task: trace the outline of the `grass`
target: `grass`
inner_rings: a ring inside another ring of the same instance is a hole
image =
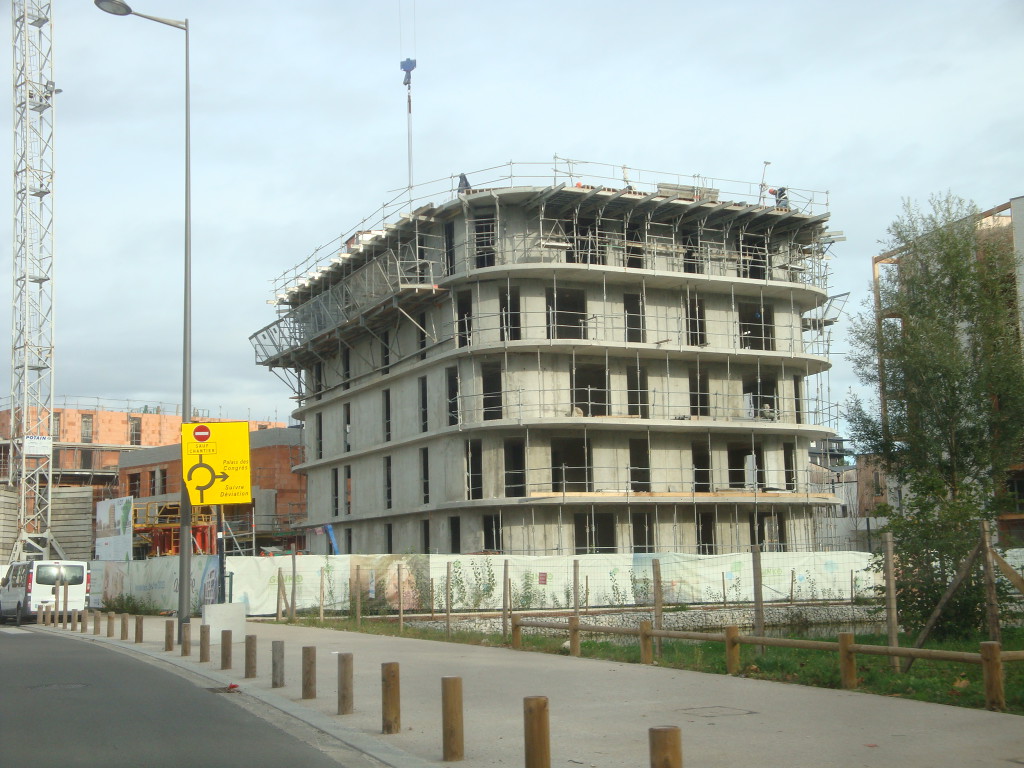
[[[891,672],[889,657],[861,655],[856,657],[859,690],[875,694],[980,709],[986,708],[981,665],[918,659],[907,674]],[[757,653],[756,647],[743,645],[741,649],[741,676],[745,677],[827,688],[841,688],[838,655],[834,652],[784,648],[766,648],[763,656]],[[662,646],[662,655],[654,663],[659,666],[715,674],[726,674],[725,643],[711,642],[673,641],[665,639]],[[639,644],[598,639],[583,634],[581,656],[626,663],[640,663]],[[363,621],[359,628],[348,617],[319,619],[299,616],[298,620],[302,625],[380,635],[398,636],[398,621]],[[1008,713],[1024,714],[1024,662],[1004,663],[1004,685]],[[523,651],[562,653],[567,636],[548,636],[523,632]],[[490,646],[506,646],[501,634],[457,629],[453,623],[450,642]],[[445,631],[406,622],[402,636],[417,639],[445,641]],[[978,652],[983,636],[974,640],[930,642],[925,647],[947,650]],[[1024,628],[1003,628],[1002,645],[1004,650],[1024,650]],[[886,635],[857,635],[856,642],[866,644],[887,645]],[[901,636],[900,645],[913,645],[913,637]]]

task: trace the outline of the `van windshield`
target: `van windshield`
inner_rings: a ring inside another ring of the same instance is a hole
[[[84,566],[78,565],[65,565],[41,564],[36,567],[36,583],[40,585],[56,585],[58,581],[72,585],[79,585],[84,582],[85,572]]]

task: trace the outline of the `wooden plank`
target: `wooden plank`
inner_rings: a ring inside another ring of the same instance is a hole
[[[1004,559],[995,551],[991,551],[992,559],[1007,580],[1020,592],[1024,595],[1024,578]]]

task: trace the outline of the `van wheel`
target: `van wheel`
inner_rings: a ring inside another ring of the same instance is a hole
[[[15,626],[21,626],[23,618],[22,604],[18,603],[16,608],[15,617]]]

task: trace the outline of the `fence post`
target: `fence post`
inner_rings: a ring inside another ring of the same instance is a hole
[[[284,588],[283,581],[283,569],[279,567],[277,570],[277,583],[278,587],[277,591],[276,612],[276,621],[278,622],[282,621],[283,615]]]
[[[856,598],[856,588],[855,571],[851,569],[850,574],[850,604],[855,606]]]
[[[578,616],[570,616],[568,620],[569,628],[569,645],[570,655],[577,657],[580,656],[580,637],[579,626],[580,620]]]
[[[353,653],[338,653],[338,715],[352,714],[354,710],[353,667]]]
[[[884,568],[886,615],[888,646],[893,647],[899,646],[897,606],[896,597],[895,564],[893,537],[892,532],[886,532],[883,537],[884,543]],[[891,671],[898,672],[902,669],[899,658],[892,655],[889,659]]]
[[[291,558],[292,570],[291,597],[289,607],[289,621],[294,623],[296,616],[297,584],[297,557],[295,544],[293,542],[292,549],[292,554]]]
[[[199,660],[201,663],[210,661],[210,625],[206,624],[202,624],[200,627],[200,655]]]
[[[284,658],[284,640],[274,640],[272,643],[272,688],[279,688],[284,687],[285,683]]]
[[[508,642],[509,636],[508,632],[509,626],[509,615],[511,604],[510,600],[509,579],[510,562],[505,558],[503,568],[503,583],[502,606],[502,632],[503,642]]]
[[[579,571],[580,567],[578,559],[573,559],[573,614],[577,619],[578,624],[579,608]]]
[[[995,580],[995,570],[991,547],[990,523],[986,520],[981,522],[983,568],[986,604],[986,616],[989,640],[997,642],[1001,641],[1001,631],[999,617],[999,608]]]
[[[165,620],[165,627],[164,650],[166,652],[174,651],[175,622],[173,619]]]
[[[435,620],[435,578],[431,576],[430,581],[430,602],[431,620]]]
[[[524,730],[525,752],[525,768],[550,768],[551,763],[550,754],[550,740],[548,698],[542,696],[524,697]]]
[[[452,565],[451,561],[447,562],[445,589],[445,610],[446,614],[445,621],[445,630],[446,640],[450,640],[451,636],[451,593]]]
[[[650,764],[651,768],[682,768],[683,764],[682,759],[681,734],[680,728],[676,726],[662,726],[649,728],[649,742]]]
[[[398,629],[399,635],[404,634],[404,601],[403,578],[403,563],[397,563],[398,589],[398,604],[399,620]]]
[[[463,710],[462,677],[442,677],[442,725],[443,761],[460,761],[464,759],[464,733]]]
[[[511,619],[511,645],[513,649],[520,650],[522,646],[522,640],[521,617],[516,614],[512,614]]]
[[[362,605],[362,592],[361,565],[356,565],[356,592],[355,615],[355,620],[357,629],[361,627]]]
[[[232,669],[232,652],[233,648],[232,641],[232,630],[226,629],[221,631],[221,670],[228,670]]]
[[[648,620],[640,621],[639,637],[641,657],[641,664],[653,664],[653,655],[652,638],[650,633],[652,628],[652,622]]]
[[[304,646],[302,650],[302,699],[315,699],[317,695],[316,678],[316,646]]]
[[[324,568],[321,567],[320,572],[320,583],[319,606],[319,621],[324,622],[324,611],[325,589],[325,577]]]
[[[190,622],[182,624],[181,629],[181,656],[188,657],[191,655],[191,630],[192,624]]]
[[[751,546],[753,577],[754,605],[754,635],[764,637],[764,615],[761,555],[760,545]],[[759,646],[758,653],[762,656],[765,652],[765,646]]]
[[[1006,708],[1003,673],[1001,654],[1001,643],[994,641],[981,642],[980,652],[982,659],[983,679],[985,691],[986,708],[990,710],[1002,711]]]
[[[840,674],[841,676],[841,684],[844,689],[853,689],[857,687],[857,679],[855,655],[850,648],[854,642],[854,633],[847,632],[843,632],[838,634]]]
[[[738,643],[739,631],[738,626],[733,625],[725,627],[725,637],[725,644],[727,671],[729,675],[736,675],[740,673],[741,659],[741,649],[739,641]]]
[[[796,574],[795,569],[791,569],[791,576],[790,593],[789,602],[791,606],[794,602],[795,596]]]
[[[652,559],[652,566],[653,589],[654,605],[654,628],[660,630],[663,628],[663,601],[660,559]],[[659,659],[662,654],[662,638],[659,637],[654,639],[654,650]]]
[[[245,635],[245,667],[244,678],[253,678],[257,677],[257,635]]]
[[[383,663],[381,667],[382,693],[382,734],[393,734],[401,732],[399,664],[395,662]]]
[[[137,645],[143,643],[144,625],[144,617],[140,615],[135,617],[135,622],[134,641]]]

